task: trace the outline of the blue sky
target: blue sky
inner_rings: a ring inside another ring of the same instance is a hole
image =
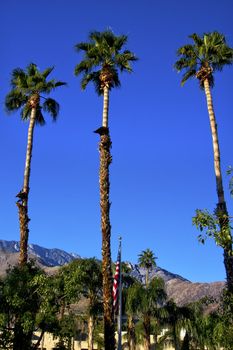
[[[10,72],[17,67],[25,68],[29,62],[34,62],[42,69],[54,65],[53,77],[67,82],[69,86],[61,88],[51,96],[57,99],[61,107],[59,118],[55,125],[47,118],[46,126],[36,128],[33,150],[29,214],[30,218],[30,242],[50,248],[56,247],[88,257],[101,257],[101,243],[98,174],[99,160],[97,135],[92,132],[101,125],[102,107],[102,98],[96,95],[91,85],[84,93],[80,89],[80,80],[74,76],[74,67],[82,57],[74,51],[74,44],[86,40],[90,31],[111,28],[115,34],[128,34],[128,46],[140,59],[134,66],[134,73],[121,75],[122,88],[112,91],[110,98],[110,126],[113,145],[112,149],[111,182],[112,259],[116,258],[119,233],[123,238],[123,259],[137,262],[138,254],[146,248],[152,249],[158,258],[158,265],[193,281],[209,281],[224,280],[225,274],[222,259],[222,251],[211,240],[202,247],[197,241],[198,232],[192,225],[192,218],[196,208],[214,209],[217,200],[213,167],[212,148],[205,97],[194,79],[181,89],[179,76],[173,69],[177,49],[188,41],[188,34],[217,30],[225,34],[229,44],[233,47],[233,33],[232,22],[233,2],[229,0],[211,0],[190,2],[182,0],[136,0],[117,1],[41,0],[36,3],[28,0],[0,2],[0,39],[1,49],[0,72],[0,133],[1,155],[0,190],[0,210],[1,216],[0,239],[19,240],[18,220],[15,196],[22,186],[28,124],[20,121],[19,112],[9,116],[4,112],[4,99],[9,90]],[[213,95],[219,133],[225,189],[229,212],[233,213],[233,200],[228,193],[228,179],[225,174],[228,166],[233,165],[232,140],[233,117],[232,112],[232,68],[227,68],[221,74],[217,74]]]

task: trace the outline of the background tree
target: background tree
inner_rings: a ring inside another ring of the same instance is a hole
[[[100,190],[101,223],[102,233],[102,259],[103,281],[104,328],[105,350],[114,349],[114,327],[112,301],[112,280],[110,236],[111,238],[110,211],[109,190],[110,186],[109,175],[109,167],[112,159],[110,154],[111,142],[108,125],[109,107],[109,93],[112,88],[120,86],[119,73],[124,71],[131,72],[132,70],[130,62],[137,60],[135,55],[128,50],[122,51],[127,42],[127,35],[116,36],[110,29],[102,32],[94,31],[89,34],[89,42],[81,42],[75,46],[78,52],[81,51],[84,53],[84,58],[75,68],[75,74],[78,75],[82,74],[81,86],[84,90],[89,82],[93,82],[98,95],[103,95],[103,107],[102,126],[96,131],[100,136],[99,153],[100,151],[100,170],[99,174]]]
[[[42,285],[46,285],[45,281],[47,278],[41,270],[32,263],[31,262],[19,267],[14,267],[8,271],[7,275],[1,283],[0,288],[1,301],[0,306],[0,331],[1,333],[0,346],[5,349],[10,348],[14,350],[31,350],[33,333],[38,325],[38,320],[42,321],[42,317],[38,317],[42,305],[45,306],[47,297],[46,293],[42,292]],[[47,315],[47,322],[49,317],[48,315]],[[51,315],[51,310],[49,314]]]
[[[227,208],[225,200],[220,162],[220,154],[217,127],[212,98],[211,89],[214,85],[214,74],[216,71],[220,71],[227,65],[231,65],[233,62],[233,49],[227,45],[224,35],[217,32],[210,33],[206,33],[201,37],[194,33],[189,37],[193,40],[193,44],[184,45],[184,46],[178,49],[177,54],[180,57],[175,64],[175,68],[179,71],[184,70],[184,74],[181,83],[183,84],[190,78],[198,78],[200,86],[205,92],[209,117],[212,138],[214,158],[214,166],[216,181],[216,185],[218,201],[216,209],[216,213],[219,218],[221,230],[223,235],[230,235],[230,238],[224,248],[224,263],[226,271],[228,289],[233,292],[233,263],[231,254],[232,250],[232,237],[230,232]]]
[[[142,284],[138,282],[134,284],[129,288],[127,297],[126,308],[127,312],[132,315],[134,313],[141,319],[141,323],[142,335],[144,343],[144,350],[150,350],[150,336],[152,333],[152,326],[151,321],[155,316],[157,311],[164,303],[167,297],[165,289],[165,285],[163,279],[156,277],[151,280],[147,286],[143,286]]]
[[[151,249],[147,249],[143,251],[139,255],[138,262],[140,267],[145,268],[146,270],[146,274],[145,283],[147,287],[149,283],[149,272],[151,271],[152,267],[156,267],[156,262],[157,256],[156,258],[154,254]]]
[[[25,70],[17,68],[12,71],[11,84],[12,89],[6,97],[5,104],[7,111],[11,112],[16,110],[21,109],[21,116],[22,120],[29,120],[26,157],[23,186],[21,191],[17,194],[18,200],[17,204],[19,211],[20,235],[20,254],[19,261],[21,265],[25,264],[27,261],[27,248],[29,231],[28,226],[29,219],[28,214],[28,202],[30,178],[34,128],[35,124],[44,125],[45,123],[44,117],[41,111],[48,112],[55,122],[59,111],[59,105],[53,98],[44,98],[41,94],[48,95],[53,90],[60,86],[64,85],[66,83],[54,80],[46,81],[49,74],[53,71],[53,67],[48,68],[41,72],[38,69],[36,64],[30,63]],[[43,103],[41,103],[41,98],[43,98]]]
[[[94,258],[89,259],[79,259],[75,260],[69,264],[69,269],[73,272],[80,290],[80,294],[88,300],[88,306],[86,311],[88,320],[88,349],[91,350],[93,349],[93,341],[94,329],[96,321],[96,317],[100,314],[101,310],[102,294],[102,278],[101,265],[99,261]]]

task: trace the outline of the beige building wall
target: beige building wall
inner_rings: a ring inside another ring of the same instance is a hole
[[[39,350],[54,350],[57,342],[58,342],[58,339],[54,338],[54,336],[53,335],[49,333],[45,333],[45,334],[41,342],[41,344]],[[88,345],[87,341],[82,341],[72,340],[72,350],[86,350],[88,349]],[[126,332],[122,332],[122,339],[123,339],[122,343],[123,347],[122,345],[123,350],[128,350],[128,347],[124,340],[125,338]],[[169,344],[165,345],[164,344],[163,350],[174,350],[174,348]],[[143,350],[143,345],[137,345],[135,350]],[[153,338],[151,335],[151,340],[152,350],[153,348]],[[93,350],[97,350],[97,344],[94,344]],[[39,333],[35,333],[35,338],[39,337]],[[36,343],[36,338],[35,341]]]

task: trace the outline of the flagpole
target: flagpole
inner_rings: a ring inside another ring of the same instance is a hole
[[[119,295],[118,320],[118,345],[117,349],[120,350],[122,349],[122,335],[121,337],[122,331],[122,279],[121,262],[121,243],[122,239],[123,238],[119,237],[119,252],[120,260],[119,283]]]

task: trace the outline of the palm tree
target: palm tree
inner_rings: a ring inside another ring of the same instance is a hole
[[[164,307],[164,314],[165,316],[163,322],[164,322],[164,326],[168,326],[169,327],[169,331],[167,332],[166,337],[169,336],[172,343],[173,343],[175,350],[180,350],[182,344],[180,334],[181,336],[181,329],[185,329],[187,334],[189,330],[190,326],[190,321],[189,323],[191,312],[191,311],[188,307],[184,306],[178,306],[173,300],[169,300]],[[186,339],[186,343],[187,341],[188,335],[187,335]]]
[[[111,142],[108,125],[109,97],[109,93],[112,88],[120,86],[119,73],[124,71],[131,72],[132,70],[130,63],[136,60],[136,56],[131,52],[127,50],[122,50],[127,42],[127,35],[115,36],[112,31],[107,30],[102,32],[94,31],[89,34],[89,42],[81,42],[75,46],[78,52],[81,51],[84,53],[84,58],[75,68],[75,75],[82,75],[81,84],[81,88],[84,90],[89,82],[93,82],[98,95],[103,95],[103,107],[102,126],[95,131],[100,135],[99,153],[100,151],[100,170],[99,174],[100,190],[101,223],[102,233],[102,259],[103,281],[104,324],[105,350],[114,349],[114,329],[112,299],[112,283],[111,254],[110,239],[111,235],[109,189],[110,188],[109,173],[109,168],[112,159],[110,154]]]
[[[41,72],[38,69],[36,64],[30,63],[25,70],[17,68],[12,71],[11,84],[12,89],[6,97],[5,104],[7,111],[12,112],[21,109],[21,116],[22,120],[29,120],[26,157],[23,186],[21,191],[16,195],[19,199],[17,202],[19,212],[20,232],[20,254],[19,261],[20,265],[24,265],[27,261],[27,250],[29,230],[28,225],[29,220],[28,213],[28,202],[31,165],[32,150],[33,144],[33,136],[35,124],[44,125],[45,123],[44,117],[41,111],[48,112],[55,122],[59,111],[59,105],[53,98],[45,98],[40,94],[45,94],[47,95],[56,88],[66,84],[63,82],[57,81],[53,79],[48,81],[46,80],[50,73],[53,71],[54,67],[50,67]],[[40,101],[42,97],[44,100],[41,105]]]
[[[167,297],[165,289],[165,285],[163,279],[155,276],[146,287],[138,282],[134,283],[128,290],[126,304],[126,311],[133,322],[133,314],[139,316],[141,320],[142,324],[142,329],[144,344],[144,350],[150,350],[150,337],[152,330],[152,325],[151,323],[152,319],[158,315],[158,310],[163,304]],[[135,347],[135,343],[132,341],[131,349]]]
[[[152,268],[152,267],[156,267],[156,262],[157,256],[156,258],[154,254],[151,249],[147,249],[143,251],[139,255],[139,260],[138,258],[139,266],[145,268],[146,270],[146,275],[145,282],[146,286],[148,286],[149,280],[149,273]]]
[[[96,317],[101,309],[101,305],[100,300],[102,296],[102,279],[101,264],[94,258],[90,258],[92,259],[87,259],[75,260],[79,263],[74,262],[77,266],[77,274],[78,282],[81,288],[81,294],[89,300],[89,305],[87,310],[88,314],[88,350],[93,350],[93,337],[94,329],[96,321]]]
[[[184,46],[178,49],[177,54],[180,57],[175,64],[175,68],[179,71],[184,70],[184,74],[181,82],[182,86],[189,78],[198,78],[200,86],[205,92],[209,117],[213,146],[214,160],[214,164],[218,202],[217,204],[216,213],[219,218],[220,228],[223,236],[229,237],[224,247],[224,265],[225,265],[228,288],[233,292],[233,263],[231,254],[232,250],[232,238],[229,226],[229,219],[225,200],[220,162],[220,154],[217,127],[212,98],[211,89],[214,85],[214,73],[217,71],[221,71],[225,65],[231,65],[233,62],[233,49],[227,45],[224,35],[217,32],[210,33],[206,33],[201,37],[194,33],[189,37],[193,40],[193,44],[184,45]]]

